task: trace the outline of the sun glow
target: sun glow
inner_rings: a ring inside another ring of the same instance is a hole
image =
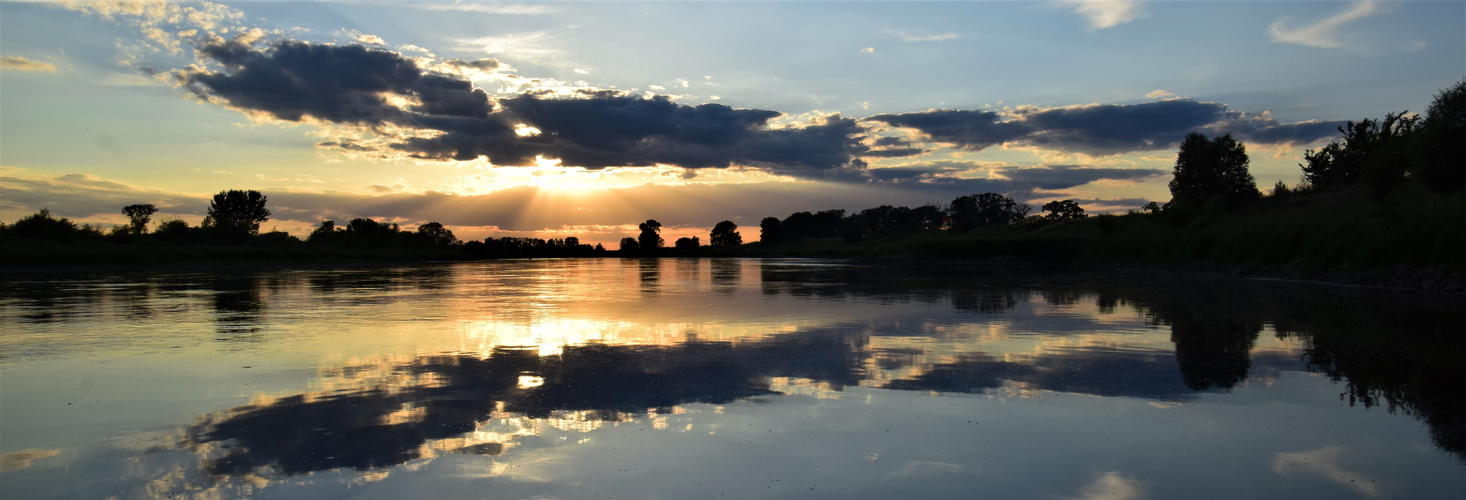
[[[515,129],[516,135],[520,137],[527,137],[538,136],[543,132],[539,129],[522,123],[520,124],[516,124]]]

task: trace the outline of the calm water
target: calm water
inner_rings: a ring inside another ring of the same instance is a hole
[[[387,268],[128,273],[0,277],[0,494],[7,498],[274,498],[779,497],[1148,498],[1459,498],[1466,489],[1466,404],[1462,403],[1465,303],[1418,294],[1214,278],[1148,275],[976,276],[934,270],[923,272],[808,260],[514,260]]]

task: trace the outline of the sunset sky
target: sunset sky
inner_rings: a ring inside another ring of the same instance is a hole
[[[1187,132],[1230,133],[1246,145],[1259,187],[1298,182],[1302,152],[1335,138],[1338,124],[1398,111],[1423,112],[1435,93],[1466,76],[1466,1],[1303,2],[1062,0],[1025,2],[267,2],[167,3],[159,1],[0,2],[0,218],[9,223],[45,207],[58,215],[107,227],[125,222],[122,205],[151,202],[162,208],[155,221],[178,217],[197,225],[213,192],[251,188],[266,193],[275,216],[262,226],[305,236],[320,220],[367,217],[404,226],[440,221],[465,240],[492,236],[577,237],[610,246],[649,217],[664,223],[664,238],[700,234],[724,218],[740,225],[746,242],[756,240],[759,219],[802,211],[945,203],[960,195],[998,191],[1035,206],[1054,199],[1077,199],[1090,212],[1115,212],[1165,200],[1177,144]]]

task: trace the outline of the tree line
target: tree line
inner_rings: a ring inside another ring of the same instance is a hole
[[[1365,192],[1378,199],[1409,185],[1443,193],[1459,193],[1466,184],[1466,150],[1466,83],[1465,79],[1438,93],[1424,116],[1390,112],[1383,120],[1365,119],[1338,127],[1342,137],[1318,149],[1305,151],[1300,181],[1291,187],[1279,181],[1267,196],[1257,189],[1244,146],[1228,134],[1211,137],[1192,131],[1181,142],[1169,187],[1173,198],[1164,204],[1152,202],[1128,213],[1184,222],[1200,214],[1233,211],[1252,206],[1261,199],[1346,191]],[[507,237],[461,242],[440,222],[425,222],[413,230],[366,218],[353,219],[343,226],[326,219],[303,240],[277,230],[259,234],[260,225],[271,217],[266,196],[255,190],[227,190],[214,194],[202,223],[195,228],[178,219],[165,220],[149,233],[148,225],[158,210],[153,204],[134,204],[121,208],[130,221],[107,232],[90,225],[77,225],[44,209],[9,225],[0,223],[0,241],[15,239],[51,240],[71,243],[148,241],[184,245],[224,244],[295,245],[329,248],[429,250],[475,258],[532,257],[579,257],[607,255],[607,248],[580,243],[579,238],[548,239]],[[920,234],[962,234],[987,228],[1018,227],[1026,230],[1089,217],[1077,200],[1053,200],[1041,206],[1042,215],[1031,215],[1031,207],[1002,194],[990,192],[959,196],[944,206],[933,204],[911,207],[884,205],[855,212],[840,209],[793,213],[782,219],[770,216],[760,220],[758,242],[761,248],[775,248],[808,240],[828,239],[849,244]],[[703,241],[697,236],[678,238],[669,249],[661,235],[662,224],[652,218],[638,225],[639,233],[619,240],[618,255],[684,255],[700,253]],[[707,240],[710,247],[736,250],[746,245],[736,223],[726,219],[713,226]]]

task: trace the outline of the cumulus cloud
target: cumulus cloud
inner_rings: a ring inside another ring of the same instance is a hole
[[[40,61],[36,61],[16,56],[18,57],[0,57],[0,69],[33,72],[55,72],[57,69],[54,64]]]
[[[1138,1],[1128,0],[1059,0],[1061,5],[1072,8],[1076,12],[1087,19],[1091,30],[1105,29],[1130,22],[1144,15]]]
[[[1372,0],[1364,0],[1353,4],[1342,11],[1311,25],[1290,29],[1286,26],[1288,19],[1282,18],[1270,25],[1269,30],[1273,41],[1278,42],[1292,43],[1321,48],[1336,48],[1341,46],[1334,33],[1344,25],[1380,13],[1380,7]]]
[[[1002,144],[1028,145],[1065,152],[1104,155],[1167,149],[1175,146],[1190,131],[1200,131],[1216,135],[1230,133],[1244,141],[1269,144],[1307,143],[1331,136],[1342,121],[1311,121],[1288,124],[1279,123],[1268,113],[1251,114],[1229,109],[1227,105],[1184,99],[1169,99],[1128,105],[1098,104],[1052,108],[1023,108],[1009,112],[974,110],[932,110],[921,112],[875,115],[865,119],[918,131],[931,140],[975,151]]]
[[[860,144],[862,128],[856,120],[833,115],[800,127],[774,128],[768,122],[782,114],[774,111],[733,108],[719,104],[681,105],[664,96],[645,98],[620,92],[583,90],[566,99],[526,93],[495,99],[463,78],[426,70],[399,53],[356,45],[323,45],[282,39],[259,47],[251,39],[215,40],[199,48],[199,53],[216,63],[217,69],[200,68],[179,71],[177,78],[200,99],[287,122],[314,121],[355,126],[390,137],[382,148],[361,141],[333,140],[321,144],[361,152],[374,149],[380,156],[463,161],[486,157],[495,165],[534,165],[537,158],[558,159],[565,165],[596,169],[608,167],[670,165],[688,168],[720,168],[745,164],[788,176],[823,178],[858,167],[854,160],[871,148]],[[493,69],[498,62],[482,60],[473,62],[449,61],[447,66]],[[520,134],[518,130],[537,130],[535,134]]]

